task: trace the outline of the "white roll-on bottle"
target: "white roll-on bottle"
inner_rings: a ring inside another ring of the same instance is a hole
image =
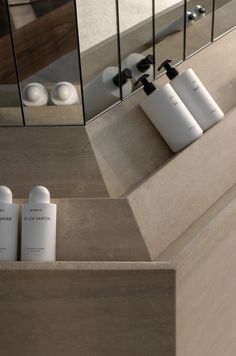
[[[153,69],[154,59],[153,55],[150,54],[145,57],[143,54],[137,53],[133,53],[129,55],[122,61],[121,65],[122,69],[127,68],[132,71],[132,76],[131,80],[134,85],[138,79],[144,74],[147,74],[153,77]]]
[[[8,187],[4,186],[0,186],[0,260],[17,260],[18,231],[18,222],[19,206],[13,203],[12,202],[12,192]]]
[[[199,138],[203,132],[202,130],[191,114],[170,85],[169,83],[158,89],[155,85],[147,80],[147,75],[143,75],[139,80],[143,83],[145,92],[147,95],[146,99],[141,104],[142,108],[159,132],[173,152],[177,152],[184,148]]]
[[[191,113],[202,129],[205,131],[223,119],[224,114],[210,94],[199,79],[192,69],[189,69],[180,74],[176,69],[170,65],[171,60],[167,60],[162,63],[158,69],[159,71],[163,66],[166,70],[166,74],[170,80],[170,84]]]
[[[25,106],[32,107],[39,106],[43,106],[47,105],[48,101],[48,94],[47,90],[42,84],[35,82],[34,83],[30,83],[25,86],[22,92],[22,97],[23,103]]]
[[[38,261],[56,261],[56,213],[57,209],[56,204],[50,203],[50,194],[46,187],[40,186],[36,186],[31,191],[29,197],[29,203],[23,205],[22,212],[22,230],[21,253],[21,260]]]
[[[60,82],[55,85],[52,89],[50,93],[51,100],[54,105],[62,106],[63,105],[70,105],[79,104],[79,99],[76,87],[75,87],[72,83],[68,82],[63,81],[65,82]]]

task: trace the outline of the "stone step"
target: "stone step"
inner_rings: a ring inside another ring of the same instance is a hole
[[[56,203],[58,208],[57,215],[57,261],[150,261],[150,256],[147,249],[132,212],[126,199],[53,199],[52,202]],[[16,200],[16,202],[21,204],[26,201],[21,200]]]

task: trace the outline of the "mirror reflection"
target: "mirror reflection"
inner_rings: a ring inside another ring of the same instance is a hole
[[[169,58],[173,60],[173,65],[183,60],[184,42],[183,43],[184,17],[184,2],[177,0],[168,0],[161,2],[159,0],[155,0],[155,55],[157,67],[165,60]],[[161,72],[164,70],[162,68]],[[187,23],[188,26],[188,20]]]
[[[79,30],[80,47],[81,55],[81,67],[83,79],[83,92],[84,102],[85,120],[87,121],[118,102],[121,98],[120,84],[121,78],[119,74],[118,46],[117,37],[117,9],[115,0],[77,0],[77,7]]]
[[[216,38],[220,36],[229,30],[236,26],[236,0],[229,0],[231,1],[225,0],[216,0],[215,23],[214,21],[214,38]]]
[[[79,67],[76,15],[74,1],[70,0],[42,0],[36,1],[8,0],[9,7],[11,16],[14,40],[20,80],[21,92],[24,108],[24,113],[26,125],[48,125],[83,124],[83,118],[81,101]]]
[[[0,125],[62,125],[78,125],[90,120],[128,96],[142,85],[136,81],[143,75],[148,75],[150,80],[158,76],[163,70],[155,71],[165,59],[172,59],[173,66],[211,42],[213,38],[217,38],[232,28],[236,26],[235,14],[236,0],[215,0],[215,13],[213,17],[213,0],[191,1],[177,0],[85,0],[1,0],[1,22],[0,26],[2,59],[0,77],[0,89],[2,94],[0,98]],[[12,37],[14,42],[16,59],[13,55]],[[17,72],[15,68],[15,59],[17,63]],[[19,94],[21,90],[22,104]],[[9,22],[11,18],[11,32]]]
[[[189,24],[186,28],[186,57],[187,57],[211,42],[212,24],[212,0],[203,0],[199,2],[193,1],[192,0],[187,3],[187,21]]]
[[[14,59],[10,29],[8,8],[5,1],[1,1],[0,4],[0,51],[2,55],[0,63],[1,68],[0,71],[0,126],[19,126],[23,125],[23,120],[21,108],[20,98],[15,66]]]
[[[144,74],[148,75],[150,80],[153,80],[154,76],[154,67],[153,44],[152,36],[153,36],[152,16],[153,12],[152,5],[152,0],[143,1],[141,0],[119,0],[119,14],[120,32],[121,64],[123,84],[122,87],[122,97],[125,98],[141,86],[141,83],[137,84],[137,80]],[[127,72],[127,77],[123,74]]]

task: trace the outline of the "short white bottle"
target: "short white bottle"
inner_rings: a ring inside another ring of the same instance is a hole
[[[60,82],[55,85],[52,89],[50,93],[50,97],[53,104],[58,106],[69,105],[79,104],[79,99],[76,87],[75,87],[72,83],[68,82],[63,81],[65,82]]]
[[[145,93],[147,94],[147,98],[140,104],[142,108],[162,136],[173,152],[177,152],[184,148],[199,138],[203,132],[202,130],[186,107],[175,92],[171,86],[167,84],[158,89],[155,85],[147,80],[147,75],[143,75],[139,80],[143,83]]]
[[[152,78],[153,76],[153,69],[154,59],[153,55],[150,54],[145,57],[143,54],[137,53],[133,53],[129,55],[122,61],[121,65],[122,69],[127,68],[132,71],[132,76],[131,80],[134,85],[138,79],[144,74],[149,74]]]
[[[167,60],[162,63],[158,69],[159,70],[163,67],[167,70],[166,74],[170,80],[170,84],[191,113],[202,129],[205,131],[223,119],[224,114],[214,100],[197,76],[192,69],[189,69],[180,74],[176,69],[170,65],[171,60]]]
[[[42,84],[35,82],[34,83],[30,83],[25,86],[22,92],[22,97],[23,103],[25,106],[32,107],[39,106],[43,106],[47,105],[48,101],[48,94],[47,90]]]
[[[0,186],[0,260],[17,260],[18,231],[18,222],[19,206],[13,203],[12,202],[12,192],[8,187],[4,186]]]
[[[22,230],[21,253],[21,260],[38,261],[56,261],[56,213],[57,209],[56,204],[50,204],[50,193],[44,186],[36,186],[31,191],[29,195],[29,203],[24,205],[22,209]]]

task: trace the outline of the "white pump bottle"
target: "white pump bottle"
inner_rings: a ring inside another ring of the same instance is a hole
[[[44,186],[36,186],[31,191],[29,197],[29,203],[24,205],[22,209],[22,232],[21,255],[21,260],[40,261],[56,261],[56,204],[50,204],[50,193]]]
[[[17,260],[17,254],[18,232],[18,220],[19,206],[12,203],[12,192],[8,187],[4,186],[0,186],[0,260]]]
[[[173,152],[177,152],[184,148],[199,138],[202,134],[202,130],[186,107],[182,102],[171,86],[167,84],[158,89],[156,86],[147,80],[147,75],[143,75],[139,80],[143,83],[145,93],[147,94],[147,98],[140,104],[142,108],[162,136]]]
[[[159,66],[158,71],[163,67],[167,70],[166,74],[170,80],[170,84],[191,113],[200,126],[204,131],[208,129],[224,118],[224,114],[214,100],[197,76],[192,69],[189,69],[180,74],[176,69],[170,65],[171,60],[166,60]]]

